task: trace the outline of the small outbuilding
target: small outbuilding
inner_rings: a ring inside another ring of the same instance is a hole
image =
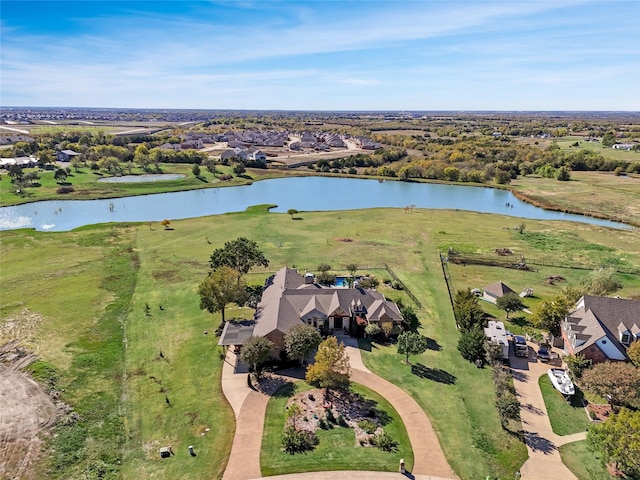
[[[483,294],[482,298],[487,301],[491,303],[496,304],[498,298],[500,298],[508,293],[514,293],[516,292],[501,281],[500,281],[483,288]]]

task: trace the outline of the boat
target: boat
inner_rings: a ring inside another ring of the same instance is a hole
[[[575,388],[566,370],[554,368],[548,369],[548,375],[551,382],[553,386],[565,396],[571,396],[575,394]]]

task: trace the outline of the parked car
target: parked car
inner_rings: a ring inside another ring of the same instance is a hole
[[[543,362],[547,362],[550,360],[551,356],[551,349],[549,345],[545,344],[541,344],[538,349],[537,353],[537,357],[539,361]]]
[[[525,339],[523,336],[516,335],[515,337],[514,335],[515,353],[516,356],[525,357],[529,357],[529,349]]]

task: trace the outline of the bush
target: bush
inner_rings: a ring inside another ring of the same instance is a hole
[[[282,447],[285,452],[292,455],[296,453],[303,453],[314,449],[314,447],[320,442],[314,433],[305,431],[297,431],[294,427],[290,426],[284,430],[282,440]]]
[[[394,281],[391,283],[391,287],[396,290],[403,290],[404,288],[403,284],[398,281]]]
[[[368,420],[365,419],[358,422],[358,427],[362,429],[364,431],[369,434],[372,434],[377,430],[378,426],[374,421]]]
[[[339,426],[344,427],[348,427],[348,425],[342,414],[340,414],[337,419],[337,422]]]
[[[61,186],[55,191],[59,194],[65,194],[72,193],[76,190],[71,186]]]
[[[365,328],[365,333],[370,337],[374,337],[382,333],[382,330],[380,326],[376,323],[369,323]]]
[[[381,450],[387,452],[394,452],[398,450],[398,442],[394,441],[392,437],[388,433],[384,432],[379,434],[370,436],[369,442]]]
[[[332,409],[328,408],[326,412],[326,421],[329,423],[337,423],[337,421],[333,413]]]
[[[325,430],[329,429],[329,426],[325,420],[326,419],[320,418],[318,421],[318,425],[321,429]]]

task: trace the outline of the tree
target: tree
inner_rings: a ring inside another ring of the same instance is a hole
[[[200,308],[205,309],[211,313],[221,312],[222,321],[225,322],[225,308],[230,302],[235,302],[241,305],[244,301],[246,293],[246,286],[239,273],[233,269],[227,266],[221,266],[211,271],[198,288],[198,292],[200,296]]]
[[[253,336],[243,342],[240,354],[240,360],[245,363],[251,364],[256,375],[259,379],[260,373],[260,365],[270,358],[273,352],[274,344],[267,337]]]
[[[285,348],[289,358],[295,359],[301,361],[321,343],[322,338],[316,328],[306,324],[302,324],[294,326],[284,337]]]
[[[521,299],[515,292],[510,292],[498,298],[496,303],[498,307],[506,312],[508,319],[509,317],[509,313],[519,311],[523,309],[524,305]]]
[[[603,362],[595,365],[589,369],[583,372],[581,383],[583,387],[602,397],[610,398],[610,403],[621,406],[629,406],[635,408],[640,407],[640,370],[631,364],[622,362]]]
[[[614,277],[616,273],[613,267],[608,268],[600,268],[594,271],[582,282],[582,286],[585,293],[596,296],[605,296],[610,294],[623,287],[622,284]]]
[[[241,274],[246,274],[252,267],[260,265],[265,267],[269,266],[269,262],[264,256],[258,247],[257,243],[244,237],[240,237],[236,239],[225,243],[224,247],[214,250],[210,258],[210,265],[212,269],[224,266],[228,266]]]
[[[412,307],[403,305],[399,305],[400,312],[403,317],[402,323],[406,329],[411,331],[415,331],[420,327],[420,322],[415,312]]]
[[[485,314],[479,304],[478,298],[468,289],[466,290],[458,290],[455,295],[454,300],[454,314],[459,328],[464,331],[470,330],[475,326],[484,326],[485,320]]]
[[[640,368],[640,341],[635,341],[627,350],[627,354],[630,359],[635,366],[639,368]]]
[[[550,299],[544,300],[533,309],[531,320],[536,327],[549,332],[556,336],[560,334],[560,327],[562,322],[569,312],[570,306],[568,299],[563,295],[559,295]]]
[[[235,173],[238,177],[246,172],[246,169],[244,165],[240,163],[234,165],[233,169],[234,175]]]
[[[355,276],[356,271],[358,270],[358,266],[354,263],[350,263],[346,265],[345,264],[345,268],[349,273],[352,277]]]
[[[195,177],[199,177],[201,174],[201,170],[199,165],[195,164],[192,167],[192,172]]]
[[[332,268],[330,264],[324,263],[322,263],[317,266],[317,270],[322,273],[327,272]]]
[[[393,330],[393,323],[389,321],[385,321],[387,322],[382,322],[380,325],[381,329],[385,336],[385,338],[389,339]]]
[[[581,354],[575,355],[569,355],[564,358],[566,364],[572,377],[577,380],[581,378],[584,371],[592,365],[592,361],[588,359]]]
[[[556,170],[555,178],[559,181],[569,181],[571,177],[569,168],[565,166],[562,166]]]
[[[165,230],[169,230],[171,222],[167,219],[165,219],[161,221],[160,224],[164,226]]]
[[[65,169],[61,168],[59,168],[55,171],[54,175],[54,179],[59,183],[59,182],[63,182],[67,179],[68,174]]]
[[[458,349],[463,357],[468,361],[473,362],[484,357],[484,347],[485,337],[484,333],[479,326],[474,326],[473,328],[467,331],[463,331],[458,342]]]
[[[404,332],[398,337],[397,346],[397,352],[400,354],[405,355],[405,363],[410,364],[409,359],[409,355],[419,355],[425,352],[428,347],[428,340],[425,336],[412,332]]]
[[[617,140],[616,137],[615,132],[610,130],[611,131],[606,132],[603,137],[602,142],[603,147],[611,147],[615,144]]]
[[[349,384],[350,369],[349,360],[343,343],[338,344],[336,337],[331,336],[319,344],[317,352],[315,356],[315,363],[308,368],[306,375],[306,381],[311,384],[325,389],[325,397],[328,395],[330,390],[336,388],[347,388]]]
[[[640,411],[634,411],[624,408],[619,413],[611,415],[603,424],[593,425],[587,431],[587,441],[590,448],[601,453],[604,462],[610,463],[627,475],[640,475]]]
[[[289,214],[290,214],[292,219],[295,217],[293,216],[299,213],[298,210],[294,209],[290,209],[286,212]]]

